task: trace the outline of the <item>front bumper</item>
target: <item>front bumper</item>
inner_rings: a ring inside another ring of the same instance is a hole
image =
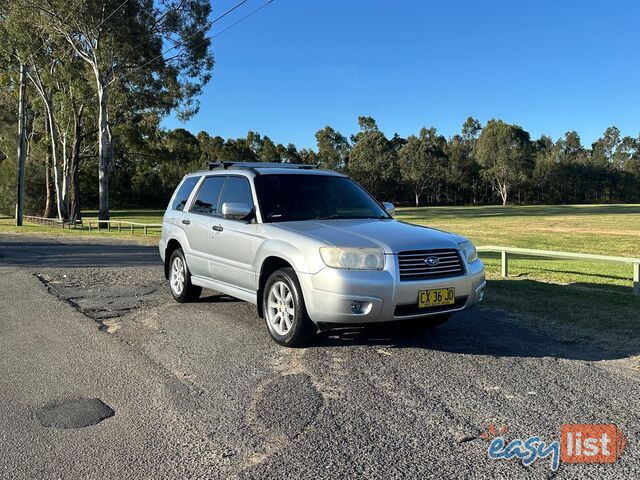
[[[315,274],[299,274],[308,314],[315,323],[370,323],[409,319],[459,311],[470,307],[482,301],[486,284],[484,268],[481,260],[466,264],[466,273],[456,277],[409,281],[399,281],[396,261],[390,261],[387,269],[379,271],[366,271],[325,268]],[[456,305],[423,310],[417,308],[419,290],[454,287],[456,292]],[[354,303],[361,306],[354,312]]]

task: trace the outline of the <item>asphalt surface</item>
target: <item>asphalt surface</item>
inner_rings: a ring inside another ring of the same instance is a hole
[[[458,315],[437,330],[351,329],[323,334],[307,349],[287,349],[272,343],[253,306],[205,289],[199,302],[179,305],[171,300],[156,248],[112,242],[46,240],[0,235],[0,478],[605,478],[640,478],[640,372],[630,368],[630,362],[588,344],[556,340],[553,331],[536,331],[509,316],[483,308]],[[563,423],[615,423],[625,435],[628,446],[615,464],[562,464],[554,474],[546,458],[526,467],[515,459],[498,461],[487,458],[488,442],[479,436],[492,424],[506,428],[505,439],[539,437],[548,442],[558,440]]]

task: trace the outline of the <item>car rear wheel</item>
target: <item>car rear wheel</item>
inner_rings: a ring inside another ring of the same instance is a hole
[[[263,302],[264,316],[270,335],[278,344],[289,347],[302,347],[308,343],[314,331],[314,325],[308,316],[299,282],[294,270],[290,268],[284,268],[276,271],[270,276],[266,283],[263,295]]]
[[[203,288],[191,284],[190,275],[182,249],[178,248],[172,253],[169,264],[169,280],[171,293],[174,299],[179,303],[183,303],[198,299]]]

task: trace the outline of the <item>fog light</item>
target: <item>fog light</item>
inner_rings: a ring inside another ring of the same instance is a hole
[[[361,302],[352,302],[351,307],[351,309],[354,314],[358,314],[362,312],[362,306]]]

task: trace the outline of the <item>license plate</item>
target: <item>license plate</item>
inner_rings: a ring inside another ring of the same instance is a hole
[[[455,302],[455,288],[450,288],[423,290],[419,291],[418,296],[418,304],[419,308],[433,307],[438,306],[453,305]]]

